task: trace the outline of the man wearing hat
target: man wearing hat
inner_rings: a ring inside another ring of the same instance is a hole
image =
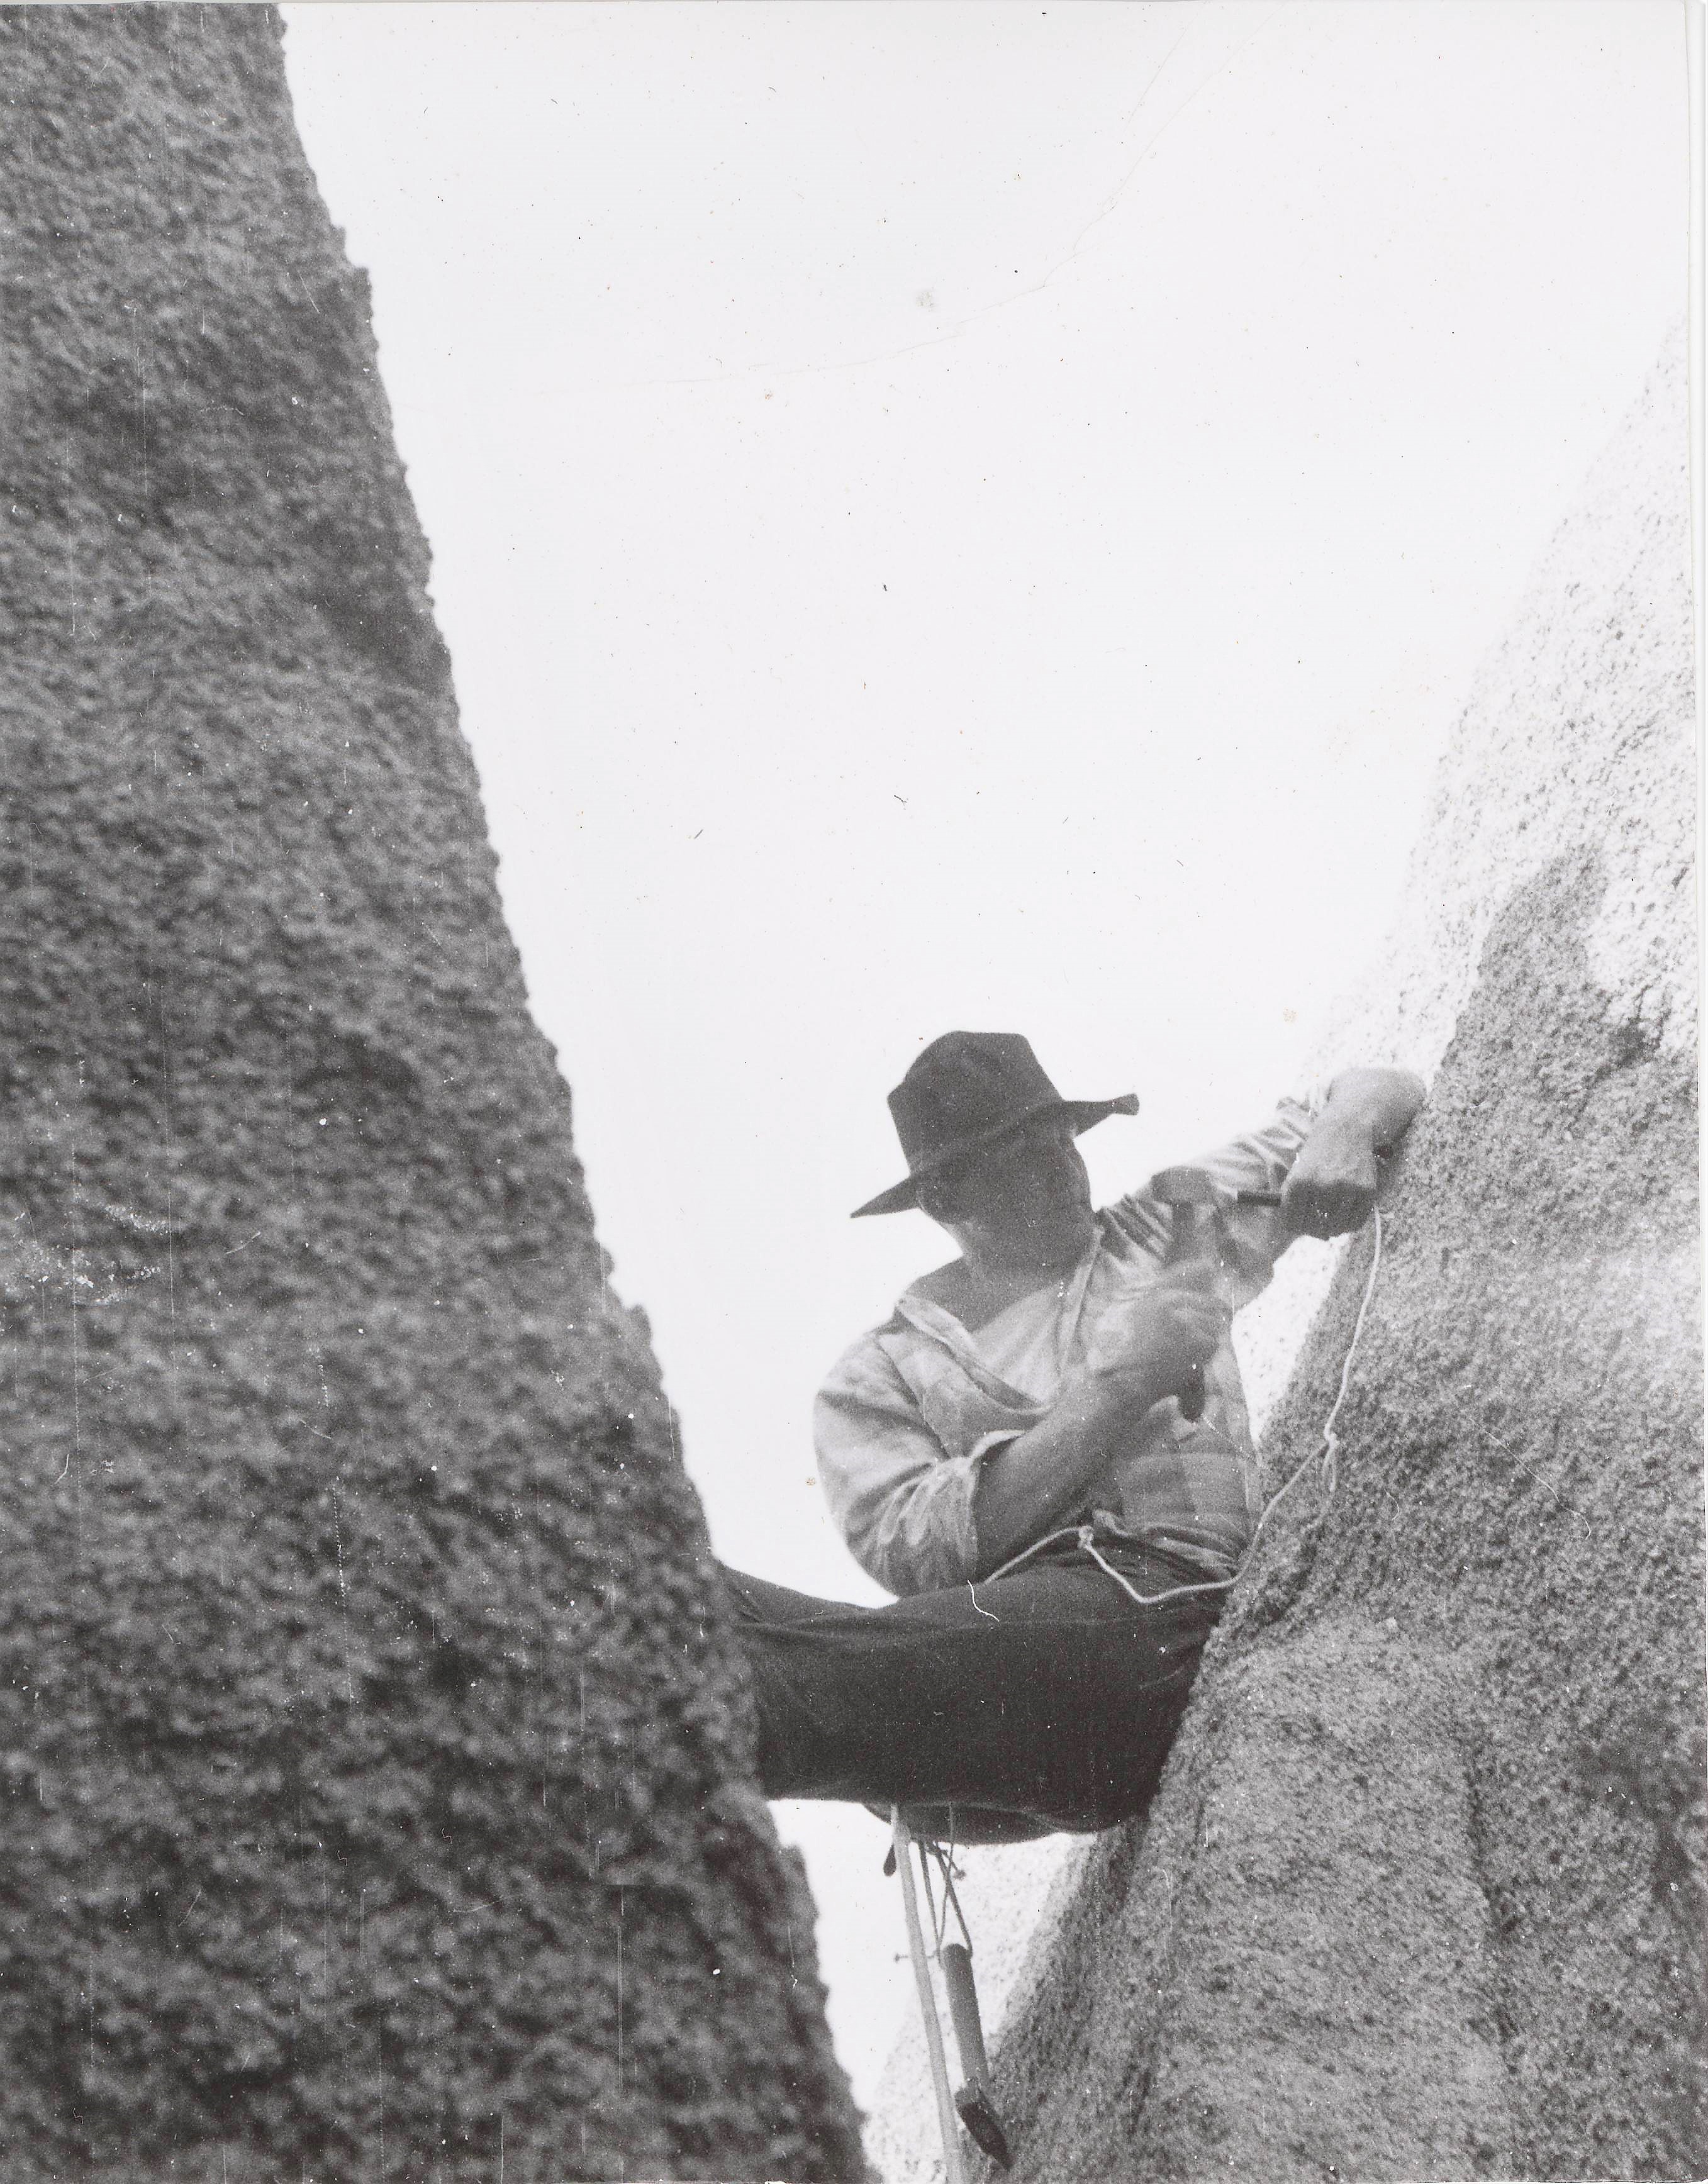
[[[1076,1136],[1112,1114],[1136,1112],[1136,1098],[1065,1100],[1018,1034],[952,1032],[922,1051],[890,1099],[908,1177],[856,1210],[863,1217],[918,1206],[946,1230],[961,1254],[904,1291],[890,1318],[846,1351],[821,1390],[814,1412],[818,1474],[851,1553],[897,1600],[877,1610],[822,1601],[732,1572],[737,1622],[758,1700],[761,1780],[767,1794],[905,1805],[925,1830],[970,1841],[1105,1827],[1143,1809],[1155,1786],[1206,1640],[1259,1518],[1257,1465],[1230,1332],[1231,1311],[1259,1292],[1293,1237],[1355,1230],[1376,1203],[1378,1155],[1402,1137],[1424,1095],[1420,1081],[1399,1070],[1355,1069],[1335,1079],[1316,1113],[1288,1100],[1264,1127],[1194,1164],[1222,1207],[1220,1261],[1171,1263],[1175,1217],[1151,1188],[1095,1212]]]

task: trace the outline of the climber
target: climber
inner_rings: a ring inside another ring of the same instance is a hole
[[[1236,1190],[1270,1197],[1222,1216],[1221,1280],[1169,1264],[1170,1213],[1144,1188],[1096,1212],[1076,1136],[1136,1100],[1063,1100],[1020,1036],[951,1032],[919,1054],[889,1102],[910,1173],[856,1212],[865,1217],[918,1206],[950,1234],[961,1256],[907,1288],[890,1319],[846,1351],[820,1392],[814,1413],[818,1476],[851,1552],[896,1600],[875,1609],[817,1599],[734,1572],[728,1574],[758,1708],[760,1778],[767,1794],[903,1806],[924,1832],[975,1842],[1105,1828],[1145,1808],[1160,1773],[1204,1645],[1257,1520],[1257,1465],[1230,1333],[1231,1311],[1259,1292],[1290,1241],[1359,1228],[1376,1202],[1378,1156],[1402,1137],[1424,1096],[1419,1080],[1397,1069],[1355,1069],[1334,1078],[1317,1111],[1286,1100],[1265,1125],[1199,1162],[1230,1205]],[[1180,1398],[1197,1381],[1203,1412],[1192,1419]]]

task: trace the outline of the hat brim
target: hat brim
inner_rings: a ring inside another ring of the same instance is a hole
[[[931,1175],[963,1159],[967,1155],[1007,1137],[1041,1115],[1060,1112],[1069,1116],[1074,1134],[1077,1136],[1113,1114],[1135,1115],[1140,1107],[1136,1095],[1131,1093],[1101,1101],[1052,1100],[1042,1104],[986,1133],[964,1140],[928,1162],[905,1179],[855,1209],[850,1217],[857,1218],[908,1210],[918,1205],[918,1185]]]

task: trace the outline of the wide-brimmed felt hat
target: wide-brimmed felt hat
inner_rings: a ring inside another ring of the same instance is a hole
[[[1038,1062],[1028,1040],[1019,1034],[952,1031],[920,1052],[888,1100],[909,1171],[908,1178],[855,1209],[853,1217],[892,1212],[917,1206],[919,1181],[1045,1113],[1065,1112],[1076,1135],[1114,1113],[1136,1113],[1139,1103],[1134,1094],[1095,1101],[1064,1100]]]

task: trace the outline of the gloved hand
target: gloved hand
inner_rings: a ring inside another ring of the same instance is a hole
[[[1354,1123],[1338,1124],[1331,1117],[1320,1122],[1298,1155],[1281,1195],[1281,1214],[1284,1224],[1296,1234],[1326,1238],[1357,1230],[1368,1219],[1376,1201],[1379,1172],[1370,1132]]]

